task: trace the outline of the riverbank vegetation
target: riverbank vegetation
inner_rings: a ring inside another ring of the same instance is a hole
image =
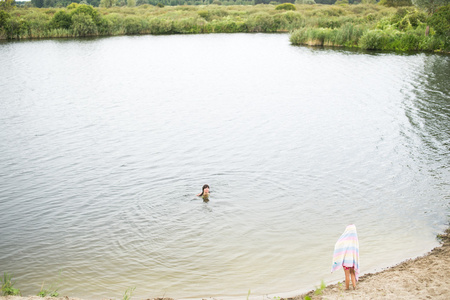
[[[390,2],[394,0],[382,0],[385,4],[365,4],[349,5],[347,0],[339,0],[336,5],[274,4],[248,5],[209,5],[155,6],[147,4],[136,6],[135,2],[128,6],[94,7],[90,5],[74,3],[62,8],[41,8],[22,6],[13,6],[0,10],[0,39],[60,38],[67,37],[108,36],[146,34],[179,34],[257,32],[273,33],[278,32],[291,32],[290,41],[295,45],[334,46],[356,47],[371,50],[428,51],[450,51],[450,5],[440,7],[432,14],[424,9],[415,6],[397,7]]]

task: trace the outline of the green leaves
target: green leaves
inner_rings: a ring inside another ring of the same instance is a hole
[[[15,288],[14,287],[15,282],[12,282],[11,280],[11,276],[5,272],[1,281],[2,282],[1,291],[3,296],[13,295],[21,295],[20,290]]]

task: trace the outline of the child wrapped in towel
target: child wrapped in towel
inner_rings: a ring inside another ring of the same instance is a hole
[[[349,280],[351,275],[352,284],[354,289],[356,289],[356,281],[358,280],[360,267],[359,264],[359,245],[358,238],[356,230],[356,226],[352,224],[347,226],[344,232],[340,237],[336,243],[333,256],[332,272],[339,269],[339,268],[343,267],[345,273],[346,289],[349,289]]]

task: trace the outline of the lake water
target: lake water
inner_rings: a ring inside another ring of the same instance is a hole
[[[335,242],[348,224],[356,224],[360,241],[361,273],[373,272],[424,253],[438,245],[436,235],[444,230],[449,222],[450,178],[450,56],[431,54],[394,54],[290,46],[287,34],[216,34],[196,35],[115,37],[98,39],[6,42],[0,44],[0,272],[10,272],[24,295],[37,294],[42,286],[58,286],[61,294],[88,299],[122,298],[126,288],[135,287],[134,298],[162,297],[187,298],[214,297],[246,298],[250,289],[252,296],[293,294],[315,288],[321,281],[334,282],[344,279],[342,271],[330,275],[332,254]],[[209,203],[195,196],[206,182],[212,189]]]

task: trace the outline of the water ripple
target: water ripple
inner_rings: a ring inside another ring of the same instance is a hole
[[[333,281],[338,277],[329,276],[329,264],[334,242],[348,223],[357,223],[364,262],[364,271],[370,271],[425,252],[436,244],[435,235],[447,223],[449,178],[449,61],[448,57],[428,54],[403,55],[294,47],[289,45],[287,35],[238,35],[120,37],[90,40],[37,41],[0,44],[0,86],[3,96],[0,100],[0,203],[2,234],[0,238],[0,265],[30,288],[23,293],[35,293],[41,283],[64,277],[61,292],[87,299],[112,297],[135,285],[137,297],[169,296],[174,297],[243,296],[250,288],[255,295],[312,288],[322,279]],[[205,202],[195,196],[205,182],[211,186],[210,202]]]

